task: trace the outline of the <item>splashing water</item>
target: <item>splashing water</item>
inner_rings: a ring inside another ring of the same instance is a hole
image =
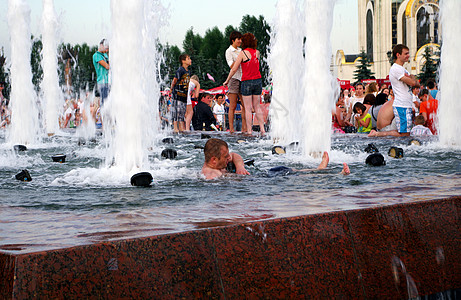
[[[54,8],[54,4],[53,0],[43,0],[42,27],[42,40],[43,44],[42,57],[43,80],[41,84],[41,89],[43,93],[42,98],[42,103],[44,103],[45,129],[48,134],[56,133],[59,128],[59,122],[58,122],[61,105],[63,98],[62,92],[59,85],[57,55],[58,39],[58,33],[59,23]]]
[[[461,32],[461,21],[459,17],[461,14],[461,2],[458,0],[443,0],[441,3],[441,11],[440,16],[442,27],[442,36],[443,44],[441,50],[440,87],[441,92],[439,108],[439,124],[440,140],[441,144],[448,146],[461,146],[461,140],[460,136],[461,128],[461,124],[458,119],[461,114],[461,105],[459,101],[459,94],[458,90],[459,82],[458,78],[461,71],[461,61],[457,59],[459,49],[461,49],[461,41],[459,38],[459,32]]]
[[[106,136],[110,136],[108,157],[107,161],[122,171],[128,173],[146,168],[148,160],[147,149],[151,144],[155,128],[159,94],[158,83],[156,85],[156,49],[155,42],[148,42],[148,40],[155,40],[156,36],[153,32],[152,20],[156,2],[152,2],[140,0],[133,1],[113,0],[111,2],[113,36],[111,42],[111,52],[112,88],[110,96],[106,103],[104,124]],[[153,92],[151,88],[157,88]]]
[[[39,125],[38,110],[36,101],[37,99],[32,82],[32,75],[30,62],[31,46],[30,13],[30,8],[24,0],[9,0],[8,5],[8,23],[10,32],[11,46],[11,120],[11,125],[8,138],[9,142],[17,144],[31,144],[39,141]]]
[[[304,73],[303,69],[299,67],[303,62],[303,41],[304,35],[302,30],[293,30],[293,28],[302,29],[304,26],[302,11],[299,7],[299,1],[293,0],[281,0],[277,2],[276,13],[272,30],[269,61],[269,65],[272,72],[272,81],[275,83],[273,89],[270,113],[271,119],[271,136],[282,143],[289,143],[300,138],[298,128],[298,122],[301,118],[299,107],[302,105],[303,89],[301,79]]]
[[[334,7],[336,0],[321,1],[311,0],[307,0],[305,8],[306,31],[305,62],[304,93],[304,101],[302,107],[302,126],[300,126],[303,136],[301,143],[304,155],[310,155],[317,152],[328,151],[331,146],[331,113],[336,95],[339,87],[330,70],[331,54],[331,43],[330,36],[332,28]]]
[[[272,106],[271,104],[272,137],[285,143],[300,139],[304,156],[306,156],[329,150],[331,145],[331,111],[339,87],[330,72],[331,48],[330,35],[332,27],[335,0],[319,1],[310,0],[305,3],[303,16],[299,1],[291,0],[280,0],[277,4],[277,11],[274,23],[274,32],[271,38],[271,54],[269,60],[274,85]],[[304,50],[305,58],[303,58],[303,37],[307,37]]]

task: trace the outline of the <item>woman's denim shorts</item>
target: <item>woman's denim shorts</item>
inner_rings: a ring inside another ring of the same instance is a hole
[[[262,91],[262,79],[260,78],[258,79],[242,81],[241,84],[240,90],[242,95],[245,96],[257,95],[261,95]]]

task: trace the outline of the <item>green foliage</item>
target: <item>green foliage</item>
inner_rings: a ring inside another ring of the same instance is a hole
[[[0,53],[0,82],[5,84],[4,85],[3,96],[8,99],[9,99],[10,90],[9,79],[8,74],[7,76],[8,71],[6,68],[5,61],[6,63],[6,58],[4,55],[4,50],[2,46]]]
[[[159,44],[158,49],[163,55],[163,60],[160,65],[161,88],[169,87],[179,65],[178,57],[182,52],[191,55],[192,63],[190,69],[192,74],[196,74],[200,80],[201,88],[208,89],[222,85],[230,70],[225,59],[225,52],[229,45],[229,36],[232,31],[237,30],[243,33],[250,32],[254,34],[258,40],[258,49],[261,54],[261,73],[264,84],[268,83],[269,68],[266,60],[270,38],[270,27],[262,16],[257,17],[247,15],[242,18],[239,28],[228,25],[222,33],[216,26],[207,30],[203,37],[195,33],[193,27],[188,30],[182,44],[183,52],[176,46]],[[65,76],[66,63],[70,65],[72,92],[78,92],[82,90],[92,90],[96,82],[96,76],[91,56],[97,51],[97,46],[90,46],[85,43],[81,45],[61,44],[58,50],[59,56],[58,66],[61,87],[66,85]],[[41,65],[41,56],[42,44],[41,39],[32,38],[33,42],[31,57],[31,62],[34,85],[37,91],[43,76],[43,71]],[[0,72],[0,79],[8,83],[8,78],[2,65]],[[215,83],[207,78],[207,72],[214,77]]]
[[[430,79],[435,80],[437,76],[438,63],[437,60],[439,59],[434,59],[433,57],[432,50],[428,47],[426,47],[423,56],[425,60],[425,62],[422,68],[421,73],[418,74],[418,79],[420,79],[423,85],[427,85],[427,83]]]
[[[185,38],[183,42],[183,46],[184,52],[191,56],[192,58],[192,56],[200,54],[201,47],[203,40],[201,36],[197,34],[194,34],[192,26],[186,33],[186,34]],[[179,60],[178,63],[179,65]]]
[[[217,58],[218,54],[219,54],[226,50],[222,47],[226,45],[224,37],[218,27],[215,27],[210,30],[209,28],[206,32],[201,46],[201,54],[207,59]]]
[[[366,79],[371,79],[374,74],[369,68],[371,67],[371,63],[369,61],[367,53],[366,53],[363,49],[359,55],[359,64],[354,72],[354,78],[358,81]]]
[[[35,40],[33,36],[31,37],[32,41],[31,58],[32,82],[36,91],[40,90],[39,89],[39,85],[41,81],[43,78],[43,70],[41,64],[41,53],[43,48],[43,44],[42,43],[41,38],[36,39]]]
[[[160,67],[160,77],[163,82],[162,89],[169,87],[174,77],[176,69],[179,64],[178,59],[181,54],[181,50],[176,46],[170,46],[168,43],[164,46],[159,43],[158,49],[160,53],[163,53],[163,60]]]
[[[93,55],[97,50],[97,46],[89,47],[85,42],[84,44],[73,47],[74,53],[76,53],[76,63],[72,72],[72,81],[74,89],[78,91],[83,90],[93,90],[94,86],[96,82],[96,73],[93,64]]]

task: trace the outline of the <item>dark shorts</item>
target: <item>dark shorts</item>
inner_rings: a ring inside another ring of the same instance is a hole
[[[101,104],[102,105],[103,105],[109,94],[109,89],[110,91],[109,84],[105,83],[107,84],[97,84],[98,89],[100,94]]]
[[[262,82],[261,78],[258,79],[242,81],[241,84],[241,94],[244,96],[261,95],[262,93]]]
[[[277,166],[279,167],[275,167],[268,170],[268,176],[270,177],[281,176],[285,176],[289,174],[294,173],[293,169],[283,166]]]

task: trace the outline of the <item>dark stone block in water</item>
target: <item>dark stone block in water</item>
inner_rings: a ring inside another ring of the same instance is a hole
[[[256,160],[252,159],[247,159],[249,160],[245,160],[244,163],[245,165],[250,166],[254,166],[254,161]]]
[[[201,139],[210,139],[211,137],[211,135],[202,133],[201,135]]]
[[[397,159],[402,158],[404,153],[402,148],[396,147],[391,147],[389,150],[388,154],[389,156]]]
[[[372,143],[371,143],[363,150],[368,153],[372,153],[379,152],[378,148]]]
[[[366,160],[366,164],[374,166],[381,166],[386,165],[386,163],[383,155],[379,153],[374,153],[370,155],[369,155]]]
[[[286,148],[282,146],[276,146],[272,147],[272,154],[276,155],[285,154],[286,152]]]
[[[26,151],[27,149],[28,148],[24,145],[14,145],[14,150],[19,152],[22,151]]]
[[[167,144],[173,144],[174,142],[173,138],[169,137],[165,138],[162,140],[162,143]]]
[[[64,163],[66,158],[66,155],[63,154],[60,154],[52,156],[53,163],[54,162]]]
[[[15,175],[15,178],[20,181],[26,181],[24,182],[32,181],[32,178],[28,170],[24,169],[19,173]]]
[[[291,142],[288,146],[288,147],[293,148],[295,148],[299,146],[299,142],[295,141],[293,142]]]
[[[132,186],[148,187],[152,185],[153,179],[152,175],[148,172],[140,172],[142,173],[138,173],[132,176],[130,181]]]
[[[194,145],[194,149],[204,149],[204,146],[198,145]]]
[[[173,149],[164,149],[161,154],[162,157],[168,159],[173,159],[177,157],[177,151]]]

